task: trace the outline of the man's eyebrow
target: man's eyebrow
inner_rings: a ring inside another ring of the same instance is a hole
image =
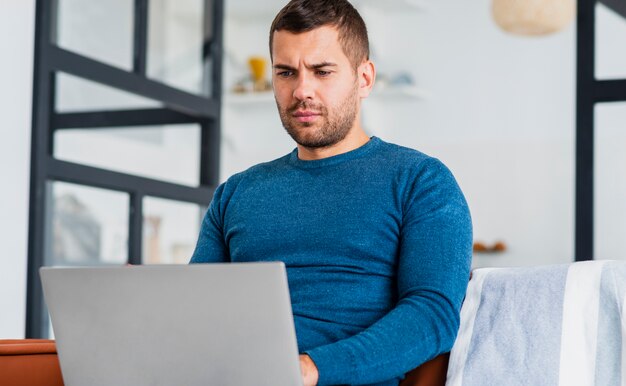
[[[306,67],[312,69],[317,69],[327,67],[336,67],[337,65],[336,63],[328,62],[323,62],[315,64],[309,65]],[[285,70],[294,71],[297,69],[293,67],[288,65],[282,64],[276,64],[272,67],[277,70]]]
[[[296,69],[292,67],[284,64],[276,64],[272,66],[274,67],[272,68],[279,70],[288,70],[293,71]]]
[[[317,69],[325,67],[336,67],[337,65],[336,63],[328,62],[322,62],[322,63],[310,65],[311,66],[307,66],[308,68]]]

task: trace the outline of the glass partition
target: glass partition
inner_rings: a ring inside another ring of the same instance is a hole
[[[210,95],[208,80],[204,75],[203,51],[205,38],[204,27],[204,0],[149,0],[149,20],[147,73],[149,77],[183,90],[197,94]]]
[[[74,0],[58,0],[57,21],[57,45],[63,48],[93,59],[127,70],[132,70],[133,54],[134,0],[116,0],[96,1]]]
[[[596,78],[601,79],[621,79],[626,78],[626,17],[622,16],[615,10],[599,2],[596,4],[596,35],[595,39],[596,53],[595,57],[596,73]],[[626,11],[626,6],[621,7]],[[615,1],[610,2],[615,4]]]
[[[146,197],[143,202],[144,213],[143,220],[143,254],[142,261],[146,264],[187,264],[191,258],[198,236],[204,210],[198,205],[151,197]]]
[[[595,259],[615,259],[626,260],[626,106],[626,102],[602,104],[596,106],[595,139],[595,158],[594,173],[595,177],[594,208],[594,255]]]
[[[84,186],[62,182],[50,181],[47,186],[48,212],[46,218],[46,265],[80,266],[89,265],[126,264],[128,256],[127,246],[128,244],[129,194]]]

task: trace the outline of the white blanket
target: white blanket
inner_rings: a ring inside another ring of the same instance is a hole
[[[625,307],[626,291],[626,262],[610,261],[596,261],[527,268],[497,268],[479,269],[474,271],[461,312],[461,324],[459,333],[451,354],[446,386],[511,386],[515,385],[568,386],[626,386],[626,340],[622,337],[626,329]]]

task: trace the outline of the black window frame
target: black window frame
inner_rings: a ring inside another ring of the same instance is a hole
[[[27,338],[41,338],[47,336],[48,323],[38,269],[45,264],[45,235],[47,204],[47,184],[52,180],[129,193],[129,207],[128,264],[141,264],[143,223],[143,198],[149,196],[208,206],[219,179],[221,123],[221,93],[223,37],[224,0],[204,0],[204,27],[203,60],[211,62],[211,72],[204,75],[210,78],[210,96],[203,96],[184,91],[147,77],[146,73],[149,0],[134,0],[133,70],[126,71],[62,48],[55,44],[58,0],[36,0],[35,57],[33,95],[28,255],[26,325],[25,334]],[[200,168],[199,185],[194,187],[58,160],[53,155],[55,130],[76,128],[89,129],[175,124],[194,123],[200,125]],[[56,82],[54,75],[61,72],[161,102],[164,107],[151,109],[117,110],[70,113],[56,113],[55,108]]]
[[[595,122],[595,105],[599,103],[622,102],[626,101],[626,79],[597,80],[595,72],[595,66],[596,52],[595,48],[596,32],[596,4],[601,3],[626,19],[626,3],[622,0],[578,0],[577,35],[576,142],[575,201],[575,261],[594,260],[594,164]]]

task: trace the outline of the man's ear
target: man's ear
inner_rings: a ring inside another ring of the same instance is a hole
[[[376,76],[376,70],[375,66],[373,62],[369,60],[365,60],[357,69],[357,73],[359,84],[359,95],[362,99],[368,97],[374,85]]]

